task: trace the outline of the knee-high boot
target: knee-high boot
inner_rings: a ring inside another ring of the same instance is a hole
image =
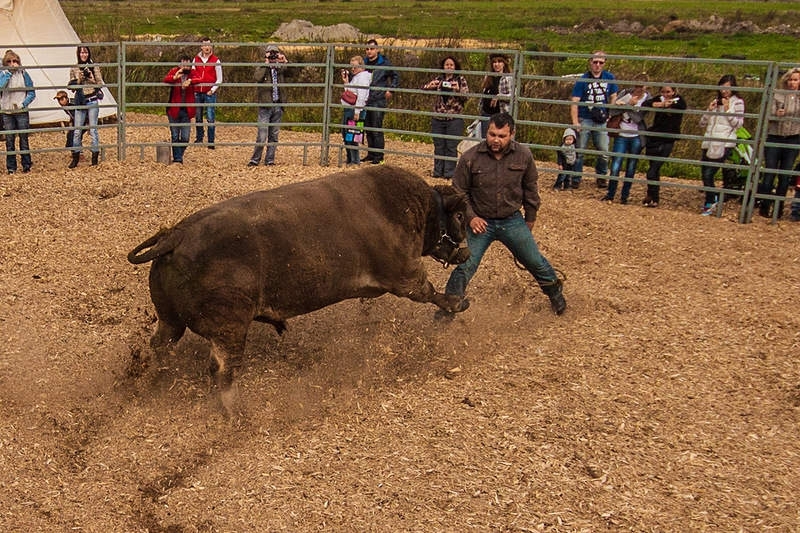
[[[80,153],[78,152],[72,152],[72,158],[70,163],[67,167],[71,169],[77,167],[80,157]]]
[[[92,166],[96,166],[98,163],[99,156],[99,152],[92,152],[91,164]]]

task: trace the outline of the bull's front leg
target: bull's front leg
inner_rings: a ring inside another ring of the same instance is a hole
[[[404,291],[400,292],[392,291],[395,295],[406,297],[416,302],[427,303],[433,303],[443,310],[449,313],[456,313],[464,311],[469,307],[469,300],[459,295],[454,295],[437,292],[425,274],[418,281],[413,288],[406,287]]]

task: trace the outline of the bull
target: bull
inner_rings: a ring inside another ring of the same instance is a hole
[[[163,229],[134,248],[126,258],[135,265],[152,261],[149,277],[150,294],[159,321],[150,343],[158,359],[163,359],[188,328],[210,342],[211,363],[221,402],[229,415],[232,411],[237,395],[232,373],[241,361],[250,324],[255,321],[271,324],[280,335],[286,328],[286,320],[350,298],[372,298],[387,293],[424,303],[431,302],[451,314],[465,310],[469,302],[461,297],[437,292],[429,280],[422,258],[429,255],[446,265],[464,262],[469,256],[466,240],[466,203],[465,196],[449,185],[430,186],[419,177],[392,166],[372,166],[367,169],[334,174],[316,180],[292,184],[229,199],[196,212],[168,229]]]

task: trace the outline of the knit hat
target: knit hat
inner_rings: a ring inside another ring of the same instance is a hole
[[[562,136],[562,140],[569,136],[571,136],[575,139],[577,139],[577,135],[574,129],[567,127],[564,131]]]

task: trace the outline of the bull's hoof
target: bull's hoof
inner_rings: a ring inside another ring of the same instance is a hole
[[[470,300],[467,298],[461,298],[455,305],[451,306],[449,310],[441,308],[436,311],[433,318],[438,321],[447,322],[452,321],[456,314],[464,311],[470,307]]]

